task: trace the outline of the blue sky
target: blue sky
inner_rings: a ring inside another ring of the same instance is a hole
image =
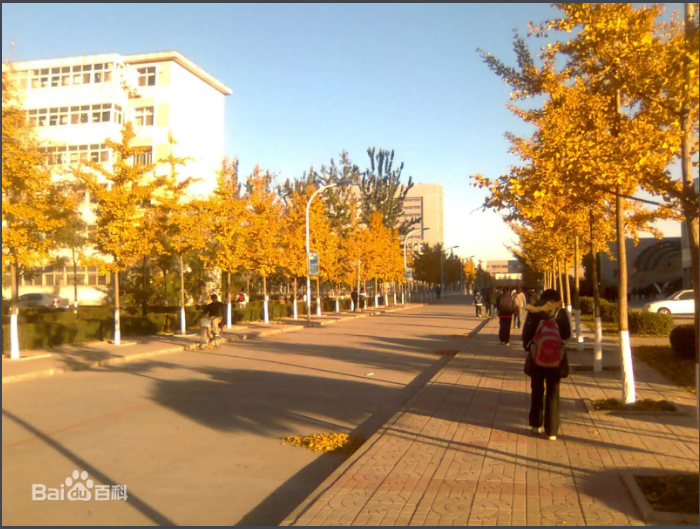
[[[245,175],[256,163],[278,174],[280,180],[297,177],[311,166],[320,167],[344,149],[361,168],[367,167],[367,146],[396,150],[396,159],[405,162],[404,174],[418,182],[443,184],[445,191],[445,244],[460,245],[458,254],[487,260],[510,258],[504,244],[513,243],[513,236],[496,213],[471,212],[482,204],[484,193],[470,186],[469,174],[501,175],[515,160],[508,155],[504,131],[523,133],[527,130],[505,107],[510,89],[482,63],[475,49],[480,47],[509,62],[513,57],[511,46],[513,28],[526,33],[528,20],[538,22],[555,14],[548,4],[382,4],[378,5],[150,4],[2,4],[2,56],[7,59],[11,41],[15,43],[14,61],[116,52],[126,54],[178,50],[234,90],[226,105],[226,155],[238,157]],[[680,235],[680,228],[671,222],[662,226],[668,235]]]

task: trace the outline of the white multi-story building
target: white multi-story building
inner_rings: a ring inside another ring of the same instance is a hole
[[[229,88],[178,52],[126,55],[108,54],[13,63],[17,82],[29,123],[36,128],[37,135],[48,155],[47,159],[58,178],[81,160],[89,160],[110,164],[113,156],[104,141],[108,138],[119,142],[123,124],[129,120],[133,123],[136,135],[132,145],[147,148],[133,162],[147,164],[166,158],[170,152],[168,137],[171,132],[177,143],[173,149],[175,156],[192,159],[180,171],[180,178],[194,177],[200,180],[190,187],[191,195],[206,195],[216,187],[216,171],[220,169],[225,152],[224,139],[224,115],[225,97],[233,93]],[[20,293],[43,292],[73,299],[73,270],[50,268],[30,280],[21,280]],[[98,303],[105,294],[109,278],[97,274],[93,267],[79,270],[80,301],[84,303]],[[84,196],[85,220],[90,221],[89,195]],[[7,297],[9,281],[3,278],[3,295]]]
[[[426,242],[431,246],[444,241],[443,187],[438,184],[415,184],[408,192],[404,202],[402,215],[400,216],[399,221],[419,219],[412,227],[417,228],[429,228],[424,232],[416,231],[408,240],[409,244],[420,242]]]

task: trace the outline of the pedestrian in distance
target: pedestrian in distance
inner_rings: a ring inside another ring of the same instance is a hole
[[[551,440],[556,440],[559,427],[559,395],[561,379],[569,376],[569,366],[564,342],[571,337],[571,329],[567,312],[563,308],[560,294],[554,289],[545,290],[537,304],[526,306],[527,314],[522,334],[522,344],[527,353],[524,371],[531,379],[531,406],[529,416],[529,425],[533,433],[538,434],[543,432]]]
[[[527,304],[527,300],[524,292],[522,288],[518,288],[514,291],[515,293],[515,302],[517,309],[514,315],[513,322],[516,329],[519,329],[524,322],[524,318],[526,317],[525,307]]]
[[[356,312],[358,308],[358,304],[359,296],[358,292],[356,288],[353,288],[352,292],[351,293],[351,298],[353,305],[353,312]]]
[[[493,287],[489,289],[488,299],[489,309],[489,317],[493,317],[496,315],[497,307],[497,303],[499,294],[497,288]]]
[[[243,291],[241,291],[238,295],[237,300],[239,308],[244,309],[246,306],[249,300],[247,293]]]
[[[509,345],[510,339],[510,334],[513,316],[517,310],[515,303],[515,299],[511,291],[506,290],[502,296],[498,299],[499,331],[499,338],[501,343],[505,345]]]
[[[367,294],[365,289],[366,288],[362,287],[359,294],[360,300],[360,307],[361,311],[364,311],[366,307]]]
[[[473,303],[475,307],[476,315],[477,318],[481,318],[482,316],[483,299],[482,295],[478,292],[475,293]]]

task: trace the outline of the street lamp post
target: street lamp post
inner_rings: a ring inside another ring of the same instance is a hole
[[[310,223],[309,219],[310,215],[310,209],[313,199],[320,193],[328,189],[352,183],[350,180],[341,180],[336,183],[322,186],[312,194],[308,201],[306,209],[306,248],[307,270],[306,278],[307,288],[307,321],[311,322],[311,291],[310,268]],[[318,315],[320,315],[320,298],[317,297]]]
[[[404,271],[406,277],[407,269],[407,243],[408,239],[414,232],[421,231],[421,233],[430,229],[431,228],[415,228],[407,233],[404,239]],[[404,293],[402,293],[402,304],[406,303],[405,302]],[[410,304],[410,290],[408,290],[408,301]],[[404,287],[404,291],[406,291],[406,287]]]
[[[440,257],[441,285],[441,290],[440,288],[441,297],[444,290],[444,277],[443,260],[444,262],[443,256],[443,252],[448,252],[446,251],[452,250],[459,247],[459,245],[455,245],[455,246],[445,249],[442,253],[441,251]]]

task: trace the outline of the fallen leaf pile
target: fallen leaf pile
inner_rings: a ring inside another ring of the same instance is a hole
[[[306,436],[292,436],[281,439],[282,444],[289,444],[304,447],[316,452],[330,452],[337,451],[352,454],[364,443],[364,439],[357,437],[352,437],[344,433],[319,433]]]

